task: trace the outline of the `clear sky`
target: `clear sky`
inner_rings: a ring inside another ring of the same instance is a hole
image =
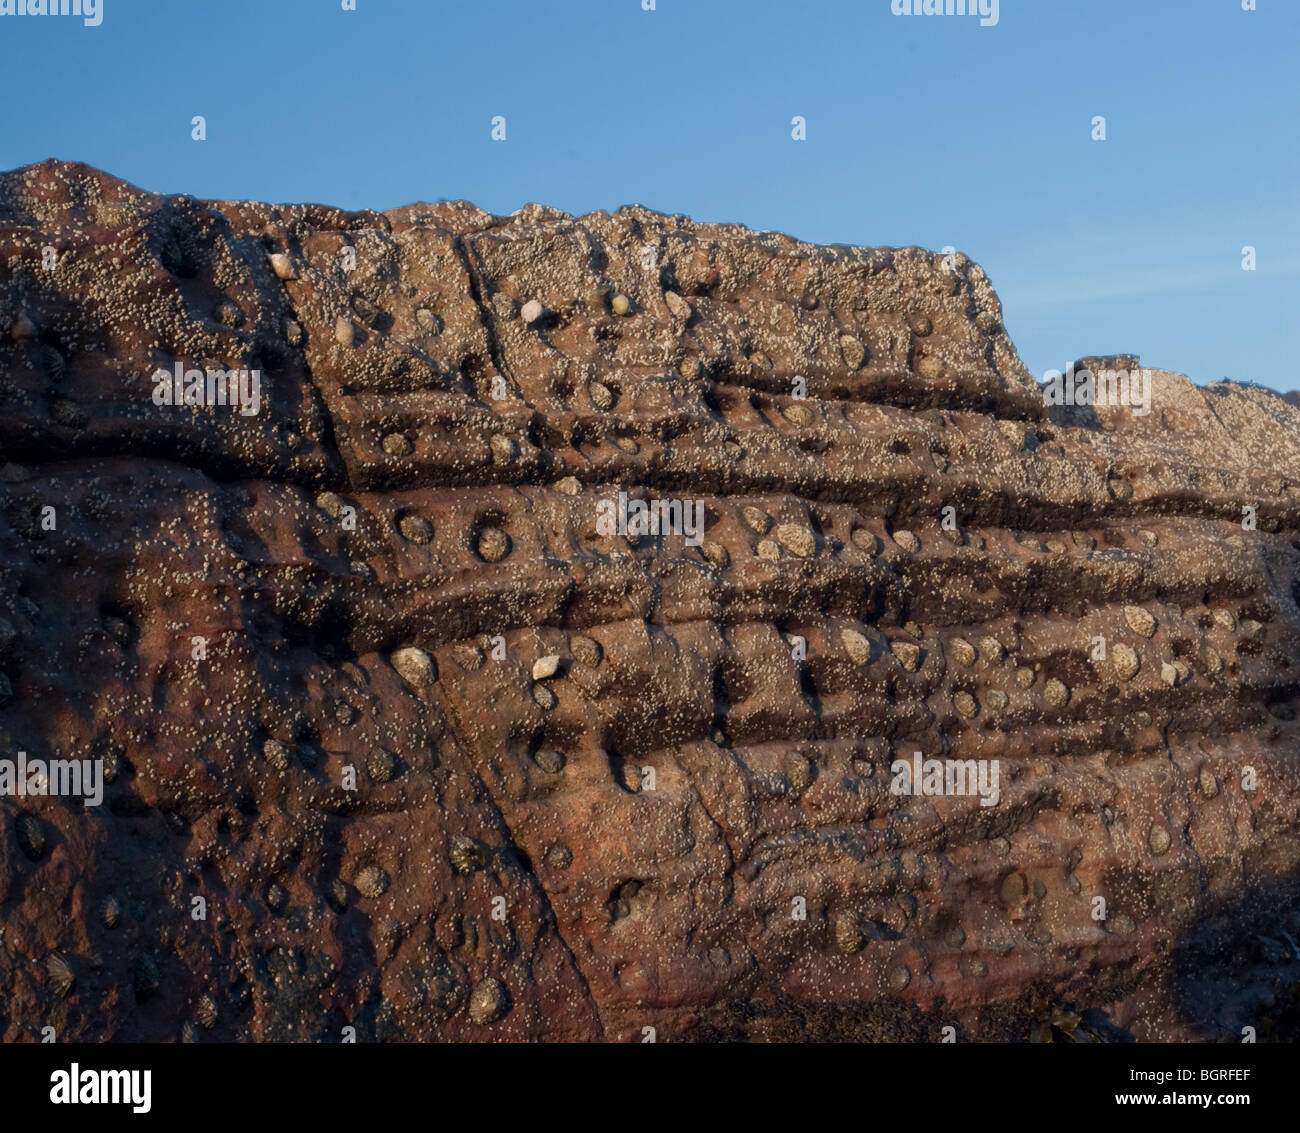
[[[782,231],[807,241],[959,248],[986,267],[1003,301],[1007,327],[1036,377],[1078,355],[1127,352],[1205,382],[1225,377],[1300,389],[1300,76],[1300,0],[1262,0],[1248,13],[1238,0],[1001,0],[995,27],[968,16],[894,16],[890,0],[656,0],[651,12],[638,0],[356,0],[356,12],[336,0],[104,0],[100,27],[73,17],[0,16],[0,168],[56,157],[87,162],[154,191],[378,208],[458,197],[503,214],[533,200],[578,213],[628,204]],[[191,117],[206,116],[207,141],[191,140]],[[1107,141],[1091,140],[1093,116],[1106,116]],[[491,140],[493,116],[506,116],[506,141]],[[1256,247],[1257,271],[1242,271],[1243,246]],[[806,141],[791,139],[793,116],[806,118]]]

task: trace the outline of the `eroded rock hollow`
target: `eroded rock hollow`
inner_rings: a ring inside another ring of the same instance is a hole
[[[1048,407],[1005,332],[991,280],[969,259],[918,250],[830,247],[633,208],[575,218],[533,205],[504,220],[460,202],[370,212],[155,196],[85,166],[52,162],[0,175],[0,758],[102,761],[103,803],[30,791],[0,797],[0,1039],[279,1040],[552,1040],[845,1039],[1073,1040],[1294,1038],[1297,1020],[1297,701],[1300,688],[1300,409],[1267,390],[1150,371],[1150,414],[1119,406]],[[900,793],[898,765],[916,757],[964,770],[997,768],[997,791],[945,791]],[[246,370],[240,404],[211,404],[214,384],[185,377]],[[636,519],[651,507],[666,523],[642,533]]]

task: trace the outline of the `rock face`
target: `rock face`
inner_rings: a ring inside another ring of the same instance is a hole
[[[1053,417],[1006,335],[991,281],[970,260],[919,251],[828,247],[631,208],[576,218],[533,205],[504,220],[457,202],[370,213],[153,196],[84,166],[49,162],[0,177],[0,756],[103,760],[104,804],[40,795],[0,799],[0,1039],[107,1040],[233,1039],[496,1040],[788,1039],[934,1040],[951,1024],[962,1041],[1056,1039],[1297,1037],[1297,701],[1300,697],[1300,409],[1265,390],[1152,374],[1150,415],[1102,406]],[[156,404],[154,373],[176,367],[258,373],[258,405]],[[896,792],[912,754],[966,762],[986,794]]]

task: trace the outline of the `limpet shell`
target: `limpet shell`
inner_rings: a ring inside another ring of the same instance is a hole
[[[593,668],[599,666],[603,657],[603,651],[600,645],[590,637],[575,634],[570,637],[569,648],[573,657],[584,665]]]
[[[1198,774],[1198,788],[1204,798],[1209,799],[1216,797],[1219,791],[1219,785],[1213,773],[1208,766],[1202,766]]]
[[[986,663],[996,666],[1000,665],[1005,661],[1006,650],[1002,643],[995,637],[991,635],[986,635],[979,641],[979,653]]]
[[[432,658],[422,649],[411,646],[397,650],[390,657],[390,662],[399,675],[411,686],[418,689],[429,687],[436,679],[436,667]]]
[[[730,555],[725,546],[715,541],[709,540],[703,540],[700,547],[701,555],[710,563],[720,568],[726,568],[730,563]]]
[[[919,669],[921,650],[917,645],[904,641],[892,641],[890,646],[891,651],[906,671],[915,672]]]
[[[448,855],[451,864],[456,873],[467,877],[485,865],[485,856],[482,848],[476,840],[466,835],[457,834],[452,839]]]
[[[849,335],[841,335],[839,341],[840,350],[846,365],[853,371],[859,370],[866,358],[866,347],[856,338]]]
[[[426,545],[432,541],[434,533],[433,523],[424,516],[409,514],[400,519],[398,525],[401,535],[409,542],[419,545]]]
[[[795,524],[784,524],[776,527],[775,534],[779,543],[796,556],[802,558],[808,558],[814,556],[816,549],[816,542],[813,533],[806,528]]]
[[[533,757],[534,762],[544,771],[551,774],[558,774],[563,770],[566,761],[564,755],[557,750],[544,748],[538,750]]]
[[[832,938],[837,951],[843,954],[852,954],[861,950],[867,941],[861,930],[857,914],[850,911],[837,913],[832,922]]]
[[[52,382],[58,382],[62,380],[66,371],[66,366],[64,358],[60,351],[52,346],[44,345],[38,350],[38,361],[41,368]]]
[[[76,980],[76,975],[70,960],[65,954],[57,951],[50,954],[45,963],[51,989],[59,998],[67,998],[73,990]]]
[[[1124,681],[1131,680],[1140,671],[1140,658],[1136,651],[1124,643],[1115,643],[1111,650],[1111,658],[1117,677]]]
[[[841,631],[841,636],[846,652],[852,661],[859,666],[870,662],[871,652],[870,640],[857,631],[847,628]]]
[[[510,998],[505,985],[498,979],[490,977],[481,981],[474,989],[469,1000],[468,1013],[471,1021],[479,1025],[489,1025],[498,1021],[506,1015],[510,1009]]]
[[[489,441],[493,464],[499,466],[508,464],[514,461],[519,453],[518,445],[512,438],[499,434],[493,434]],[[568,494],[577,494],[570,491]]]
[[[850,538],[854,545],[869,555],[873,556],[879,553],[881,547],[881,543],[878,537],[866,528],[858,527],[851,532]]]
[[[531,673],[534,681],[545,680],[555,676],[559,671],[561,664],[561,658],[555,654],[551,654],[538,659],[534,662]]]
[[[409,456],[413,450],[413,445],[407,436],[401,433],[395,432],[386,435],[381,442],[381,447],[387,455],[396,457]]]
[[[1132,605],[1126,605],[1123,610],[1126,622],[1133,631],[1144,638],[1152,638],[1156,628],[1156,621],[1153,615],[1143,607]]]
[[[949,643],[949,651],[954,660],[964,666],[970,666],[974,664],[977,658],[976,649],[962,637],[954,637]]]
[[[388,888],[390,880],[386,872],[378,866],[371,865],[364,868],[358,873],[354,882],[355,887],[360,894],[366,898],[375,899],[381,897]]]
[[[273,738],[268,738],[263,745],[263,754],[269,764],[277,770],[282,772],[287,770],[289,765],[289,749],[285,744]]]
[[[477,550],[480,557],[486,562],[493,563],[501,561],[511,552],[511,541],[509,535],[500,528],[490,526],[482,529],[479,534],[477,542]]]
[[[369,757],[366,765],[367,773],[372,780],[378,783],[387,783],[392,779],[396,768],[396,761],[393,755],[381,748],[375,750]]]

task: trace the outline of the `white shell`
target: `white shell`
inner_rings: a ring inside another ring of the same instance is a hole
[[[532,680],[544,680],[554,676],[558,671],[561,658],[557,655],[548,655],[537,660],[534,664],[532,670]]]
[[[433,661],[426,652],[416,647],[405,647],[394,652],[390,659],[393,667],[402,678],[414,688],[423,688],[432,684],[436,679],[436,672]]]

